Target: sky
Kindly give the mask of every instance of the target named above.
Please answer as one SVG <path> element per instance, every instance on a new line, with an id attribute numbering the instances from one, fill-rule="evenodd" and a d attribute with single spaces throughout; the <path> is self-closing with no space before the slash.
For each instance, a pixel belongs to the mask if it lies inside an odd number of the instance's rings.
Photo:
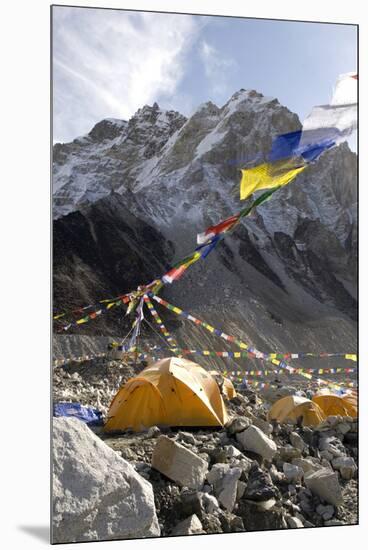
<path id="1" fill-rule="evenodd" d="M 129 119 L 144 104 L 158 103 L 161 108 L 176 110 L 189 117 L 201 103 L 211 100 L 220 107 L 240 88 L 256 90 L 267 96 L 275 97 L 303 120 L 315 105 L 329 103 L 336 79 L 339 74 L 357 70 L 357 31 L 355 26 L 347 25 L 266 20 L 225 17 L 197 16 L 55 6 L 53 10 L 53 122 L 54 142 L 68 142 L 89 132 L 96 123 L 105 118 Z M 353 139 L 350 144 L 355 150 L 355 144 Z"/>

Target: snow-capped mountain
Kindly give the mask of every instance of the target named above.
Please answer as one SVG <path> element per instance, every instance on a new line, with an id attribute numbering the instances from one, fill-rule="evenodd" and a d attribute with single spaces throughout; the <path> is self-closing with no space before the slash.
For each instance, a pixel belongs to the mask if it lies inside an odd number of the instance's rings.
<path id="1" fill-rule="evenodd" d="M 109 119 L 99 122 L 88 135 L 54 147 L 54 248 L 56 256 L 54 270 L 55 307 L 81 304 L 123 291 L 161 275 L 170 264 L 194 250 L 197 233 L 238 211 L 244 205 L 239 200 L 240 168 L 260 162 L 268 154 L 273 136 L 300 129 L 300 119 L 277 101 L 252 90 L 239 90 L 221 108 L 210 102 L 202 104 L 189 119 L 174 111 L 164 111 L 156 104 L 142 107 L 129 121 Z M 245 337 L 259 345 L 300 348 L 301 342 L 318 348 L 337 336 L 336 345 L 354 347 L 356 338 L 357 174 L 357 158 L 345 143 L 326 152 L 291 183 L 279 191 L 253 214 L 204 261 L 197 262 L 181 280 L 164 290 L 164 294 L 179 305 L 198 312 L 206 312 L 238 331 L 240 322 Z M 88 331 L 107 330 L 108 321 L 95 321 L 82 329 Z M 322 329 L 323 319 L 328 319 L 328 328 Z"/>

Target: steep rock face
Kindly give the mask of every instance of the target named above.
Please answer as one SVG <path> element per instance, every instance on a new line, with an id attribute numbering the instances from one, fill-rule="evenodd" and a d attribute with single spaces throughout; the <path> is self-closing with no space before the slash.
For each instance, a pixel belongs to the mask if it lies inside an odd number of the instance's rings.
<path id="1" fill-rule="evenodd" d="M 118 194 L 113 194 L 95 203 L 83 212 L 73 212 L 54 222 L 53 240 L 54 244 L 53 265 L 54 308 L 59 311 L 67 304 L 72 307 L 90 304 L 106 297 L 112 297 L 131 290 L 150 279 L 153 273 L 160 273 L 168 266 L 173 255 L 173 245 L 161 235 L 159 231 L 136 217 L 127 210 L 124 198 Z M 114 326 L 124 313 L 121 308 L 118 313 L 111 312 L 111 319 L 102 319 L 97 331 L 103 334 L 108 326 Z"/>
<path id="2" fill-rule="evenodd" d="M 55 267 L 55 295 L 59 305 L 67 305 L 78 290 L 78 304 L 87 302 L 84 297 L 100 296 L 111 287 L 121 292 L 163 274 L 165 266 L 193 251 L 197 232 L 237 212 L 244 204 L 238 200 L 240 168 L 263 161 L 275 135 L 300 129 L 298 117 L 274 99 L 250 90 L 239 90 L 221 108 L 209 102 L 200 106 L 188 120 L 175 111 L 164 112 L 156 105 L 139 110 L 130 121 L 102 121 L 85 137 L 68 144 L 55 146 L 54 213 L 56 217 L 72 212 L 56 221 L 55 250 L 60 249 L 59 259 Z M 226 238 L 208 258 L 195 264 L 179 282 L 165 288 L 162 294 L 180 306 L 196 312 L 234 334 L 241 324 L 241 336 L 256 345 L 268 348 L 331 348 L 331 342 L 349 349 L 355 345 L 357 228 L 356 216 L 357 178 L 356 156 L 345 143 L 325 153 L 290 184 L 279 191 Z M 198 330 L 196 337 L 171 315 L 168 320 L 188 342 L 204 344 L 209 336 Z M 73 277 L 63 278 L 63 258 L 71 247 L 65 240 L 69 224 L 73 226 L 73 252 L 66 263 L 73 266 Z M 80 264 L 82 242 L 94 253 L 94 260 Z M 82 240 L 79 225 L 90 233 L 87 241 Z M 118 225 L 125 220 L 124 239 Z M 127 238 L 132 222 L 136 233 Z M 140 224 L 147 229 L 142 234 L 137 230 Z M 111 196 L 99 201 L 100 194 Z"/>

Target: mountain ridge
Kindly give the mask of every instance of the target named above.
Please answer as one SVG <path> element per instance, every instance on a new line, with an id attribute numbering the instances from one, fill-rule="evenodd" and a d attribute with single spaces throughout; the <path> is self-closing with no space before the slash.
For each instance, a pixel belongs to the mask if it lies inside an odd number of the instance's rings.
<path id="1" fill-rule="evenodd" d="M 55 144 L 54 149 L 54 189 L 55 207 L 54 238 L 59 247 L 69 224 L 74 228 L 68 249 L 64 247 L 54 268 L 55 306 L 63 308 L 68 305 L 65 290 L 67 283 L 94 269 L 82 259 L 79 228 L 89 228 L 88 245 L 97 256 L 104 246 L 110 256 L 109 273 L 119 273 L 114 283 L 98 261 L 96 279 L 85 277 L 82 287 L 74 286 L 74 302 L 93 301 L 103 298 L 101 290 L 116 290 L 118 281 L 122 282 L 119 292 L 132 289 L 127 286 L 145 283 L 163 274 L 170 265 L 195 249 L 196 233 L 239 211 L 242 205 L 232 192 L 240 179 L 240 166 L 262 161 L 269 152 L 273 136 L 302 128 L 299 118 L 273 98 L 267 98 L 253 90 L 238 90 L 221 108 L 210 102 L 201 105 L 192 116 L 187 118 L 174 111 L 162 111 L 157 104 L 142 107 L 129 121 L 106 119 L 96 124 L 89 134 L 68 144 Z M 340 341 L 356 340 L 357 176 L 356 154 L 344 143 L 325 153 L 290 184 L 280 190 L 222 242 L 210 256 L 191 267 L 181 280 L 164 288 L 163 295 L 182 307 L 217 317 L 217 311 L 226 312 L 227 304 L 232 303 L 234 317 L 240 320 L 246 335 L 262 329 L 262 322 L 255 319 L 259 308 L 270 311 L 270 316 L 286 323 L 292 339 L 297 340 L 296 318 L 302 323 L 331 324 L 348 335 Z M 114 333 L 116 318 L 112 322 L 96 320 L 78 329 L 87 333 Z M 124 273 L 115 268 L 120 254 L 137 269 L 139 277 L 129 269 Z M 267 323 L 270 343 L 274 332 L 280 347 L 283 337 L 276 323 Z M 129 231 L 129 215 L 137 239 L 134 243 L 127 238 Z M 111 244 L 116 242 L 116 232 L 120 235 L 116 256 Z M 311 342 L 318 343 L 318 329 L 314 329 Z M 244 318 L 243 308 L 247 308 L 254 321 Z M 217 318 L 226 324 L 230 316 L 223 313 Z M 62 277 L 63 269 L 69 269 L 68 278 Z"/>

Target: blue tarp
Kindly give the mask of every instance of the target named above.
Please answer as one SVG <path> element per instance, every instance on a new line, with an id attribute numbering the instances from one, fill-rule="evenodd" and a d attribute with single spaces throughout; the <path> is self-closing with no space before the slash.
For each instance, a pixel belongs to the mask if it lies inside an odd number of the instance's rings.
<path id="1" fill-rule="evenodd" d="M 88 425 L 99 425 L 103 424 L 102 413 L 97 409 L 90 407 L 86 407 L 78 403 L 64 403 L 62 402 L 54 404 L 54 408 L 53 415 L 56 417 L 66 416 L 69 417 L 74 417 L 84 422 Z"/>

